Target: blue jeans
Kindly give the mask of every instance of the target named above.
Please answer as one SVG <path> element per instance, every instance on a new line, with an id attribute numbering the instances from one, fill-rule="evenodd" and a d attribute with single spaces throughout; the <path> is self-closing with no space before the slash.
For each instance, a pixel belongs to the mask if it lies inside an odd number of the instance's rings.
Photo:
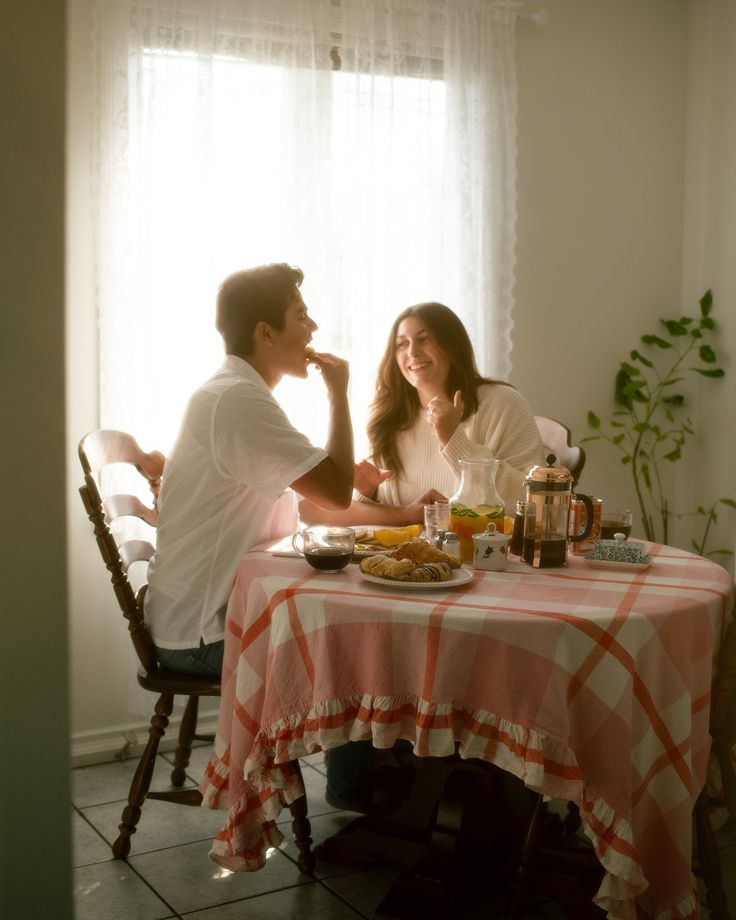
<path id="1" fill-rule="evenodd" d="M 201 639 L 199 649 L 167 649 L 156 647 L 157 658 L 162 666 L 173 671 L 213 677 L 217 677 L 221 674 L 224 649 L 224 639 L 207 645 Z"/>

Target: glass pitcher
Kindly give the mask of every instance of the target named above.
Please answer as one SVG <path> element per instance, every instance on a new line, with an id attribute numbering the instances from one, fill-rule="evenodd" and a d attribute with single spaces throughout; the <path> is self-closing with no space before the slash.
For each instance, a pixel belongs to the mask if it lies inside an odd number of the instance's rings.
<path id="1" fill-rule="evenodd" d="M 587 512 L 584 528 L 578 533 L 569 535 L 569 518 L 572 494 L 572 476 L 566 467 L 556 465 L 556 458 L 553 453 L 546 457 L 546 465 L 533 466 L 525 477 L 526 498 L 522 560 L 535 567 L 567 566 L 567 551 L 568 539 L 578 541 L 587 538 L 593 524 L 593 507 L 589 496 L 577 493 L 576 498 L 583 502 Z"/>
<path id="2" fill-rule="evenodd" d="M 504 504 L 495 487 L 495 479 L 499 461 L 495 459 L 459 459 L 461 479 L 457 490 L 450 500 L 450 529 L 458 534 L 460 545 L 460 557 L 463 562 L 473 562 L 473 534 L 484 532 L 489 522 L 494 522 L 499 532 L 503 533 Z"/>

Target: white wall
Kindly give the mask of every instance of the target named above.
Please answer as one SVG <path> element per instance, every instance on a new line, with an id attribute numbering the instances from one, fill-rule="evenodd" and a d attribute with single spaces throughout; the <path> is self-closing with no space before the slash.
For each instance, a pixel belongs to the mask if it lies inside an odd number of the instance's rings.
<path id="1" fill-rule="evenodd" d="M 704 284 L 717 286 L 730 269 L 719 220 L 693 213 L 700 182 L 689 171 L 685 301 L 681 301 L 683 269 L 687 110 L 689 7 L 685 0 L 541 0 L 527 6 L 547 10 L 550 18 L 543 28 L 521 20 L 518 31 L 519 123 L 517 282 L 512 379 L 539 413 L 559 417 L 572 428 L 576 440 L 588 433 L 585 419 L 589 408 L 608 414 L 616 365 L 663 314 L 691 306 Z M 127 704 L 131 659 L 127 640 L 77 496 L 78 464 L 74 451 L 80 436 L 96 424 L 93 288 L 88 229 L 89 87 L 87 73 L 87 0 L 72 0 L 72 103 L 70 107 L 70 184 L 72 189 L 70 335 L 69 340 L 69 518 L 71 605 L 72 720 L 76 752 L 94 757 L 96 751 L 122 745 L 124 731 L 139 718 Z M 581 486 L 599 496 L 631 505 L 634 501 L 625 471 L 607 445 L 592 443 Z M 727 484 L 733 457 L 723 454 L 712 467 L 724 481 L 724 495 L 736 490 Z M 717 116 L 730 118 L 729 142 L 733 145 L 736 118 L 723 98 Z M 699 135 L 688 148 L 688 160 L 696 163 L 707 145 Z M 720 404 L 713 402 L 705 419 L 725 418 L 725 387 Z M 724 36 L 697 39 L 694 53 L 706 60 L 706 45 Z M 700 2 L 693 4 L 693 31 L 701 29 Z M 712 210 L 719 210 L 719 188 L 710 186 Z M 723 294 L 716 305 L 722 320 L 728 308 Z M 702 77 L 700 95 L 709 97 L 711 86 Z M 702 5 L 722 10 L 730 5 L 723 0 Z M 694 250 L 703 253 L 696 268 L 689 267 Z M 717 161 L 725 172 L 726 151 L 719 151 Z M 716 265 L 710 240 L 722 255 Z M 705 221 L 709 242 L 700 246 Z"/>
<path id="2" fill-rule="evenodd" d="M 736 497 L 736 269 L 736 5 L 730 0 L 699 0 L 691 4 L 690 53 L 690 74 L 688 100 L 688 132 L 683 271 L 683 292 L 686 303 L 693 303 L 710 286 L 714 294 L 714 315 L 721 329 L 717 347 L 727 376 L 720 382 L 705 381 L 699 386 L 695 406 L 698 436 L 678 481 L 678 490 L 689 507 L 724 496 Z M 724 509 L 709 548 L 735 548 L 736 512 Z"/>
<path id="3" fill-rule="evenodd" d="M 521 24 L 518 40 L 519 109 L 518 237 L 513 382 L 526 394 L 536 412 L 559 418 L 572 429 L 575 441 L 592 433 L 585 422 L 589 408 L 606 419 L 610 415 L 615 373 L 643 332 L 656 331 L 658 317 L 672 309 L 679 315 L 685 134 L 688 6 L 685 0 L 546 0 L 538 5 L 550 13 L 544 28 Z M 634 497 L 627 473 L 609 444 L 594 442 L 584 445 L 589 458 L 580 483 L 581 491 L 633 508 Z"/>

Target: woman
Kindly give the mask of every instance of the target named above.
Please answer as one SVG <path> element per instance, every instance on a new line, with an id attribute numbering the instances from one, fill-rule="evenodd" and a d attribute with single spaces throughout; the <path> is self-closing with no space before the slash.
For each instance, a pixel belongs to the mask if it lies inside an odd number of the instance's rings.
<path id="1" fill-rule="evenodd" d="M 429 302 L 407 308 L 395 319 L 378 372 L 375 397 L 372 404 L 367 428 L 372 458 L 356 466 L 354 501 L 349 510 L 330 515 L 330 521 L 354 524 L 399 524 L 423 521 L 423 503 L 454 494 L 460 482 L 460 458 L 494 458 L 500 460 L 495 483 L 509 514 L 513 513 L 515 499 L 524 498 L 523 478 L 530 467 L 543 461 L 543 448 L 533 414 L 524 397 L 511 385 L 482 377 L 478 371 L 470 338 L 462 322 L 451 309 L 439 303 Z M 302 504 L 301 511 L 304 520 L 325 520 L 325 513 Z"/>
<path id="2" fill-rule="evenodd" d="M 495 484 L 510 514 L 515 500 L 523 496 L 523 478 L 528 468 L 543 461 L 543 449 L 534 417 L 525 399 L 510 385 L 483 378 L 478 371 L 470 339 L 460 319 L 447 307 L 438 303 L 423 303 L 404 310 L 395 320 L 378 372 L 376 392 L 367 425 L 373 463 L 363 461 L 355 470 L 356 499 L 348 511 L 332 513 L 329 519 L 351 524 L 372 523 L 407 523 L 423 520 L 423 503 L 454 494 L 459 483 L 461 458 L 494 458 L 500 460 Z M 411 774 L 403 747 L 377 753 L 368 741 L 351 743 L 327 752 L 327 802 L 367 813 L 392 811 L 410 788 Z M 317 519 L 326 520 L 325 512 L 315 509 Z"/>
<path id="3" fill-rule="evenodd" d="M 543 449 L 533 414 L 525 399 L 511 385 L 486 379 L 479 374 L 468 332 L 453 311 L 440 303 L 425 303 L 405 309 L 395 321 L 379 368 L 376 393 L 367 425 L 374 462 L 395 474 L 378 485 L 377 498 L 389 504 L 404 504 L 429 486 L 449 496 L 457 489 L 460 473 L 460 458 L 495 458 L 500 461 L 495 484 L 508 510 L 523 495 L 523 478 L 530 466 L 542 462 Z"/>

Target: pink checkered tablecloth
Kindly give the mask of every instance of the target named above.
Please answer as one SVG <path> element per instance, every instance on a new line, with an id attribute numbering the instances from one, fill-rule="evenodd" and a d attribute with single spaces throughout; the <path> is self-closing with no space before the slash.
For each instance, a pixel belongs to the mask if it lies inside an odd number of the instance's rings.
<path id="1" fill-rule="evenodd" d="M 712 660 L 733 605 L 733 580 L 724 569 L 705 559 L 670 547 L 650 546 L 654 561 L 649 569 L 635 572 L 593 569 L 574 556 L 566 568 L 537 570 L 512 562 L 504 573 L 476 573 L 472 582 L 453 590 L 409 591 L 367 582 L 354 564 L 334 576 L 316 573 L 303 560 L 275 557 L 263 549 L 250 552 L 241 562 L 228 610 L 222 697 L 215 749 L 200 787 L 207 807 L 229 810 L 211 851 L 212 860 L 231 870 L 256 870 L 264 864 L 265 850 L 283 840 L 275 822 L 284 804 L 304 792 L 288 761 L 350 740 L 371 739 L 376 747 L 390 747 L 399 738 L 409 739 L 420 756 L 452 755 L 457 741 L 461 757 L 487 760 L 518 776 L 529 788 L 579 804 L 584 827 L 607 873 L 595 900 L 613 918 L 687 918 L 699 916 L 691 865 L 691 811 L 705 778 L 709 745 L 708 722 Z"/>

